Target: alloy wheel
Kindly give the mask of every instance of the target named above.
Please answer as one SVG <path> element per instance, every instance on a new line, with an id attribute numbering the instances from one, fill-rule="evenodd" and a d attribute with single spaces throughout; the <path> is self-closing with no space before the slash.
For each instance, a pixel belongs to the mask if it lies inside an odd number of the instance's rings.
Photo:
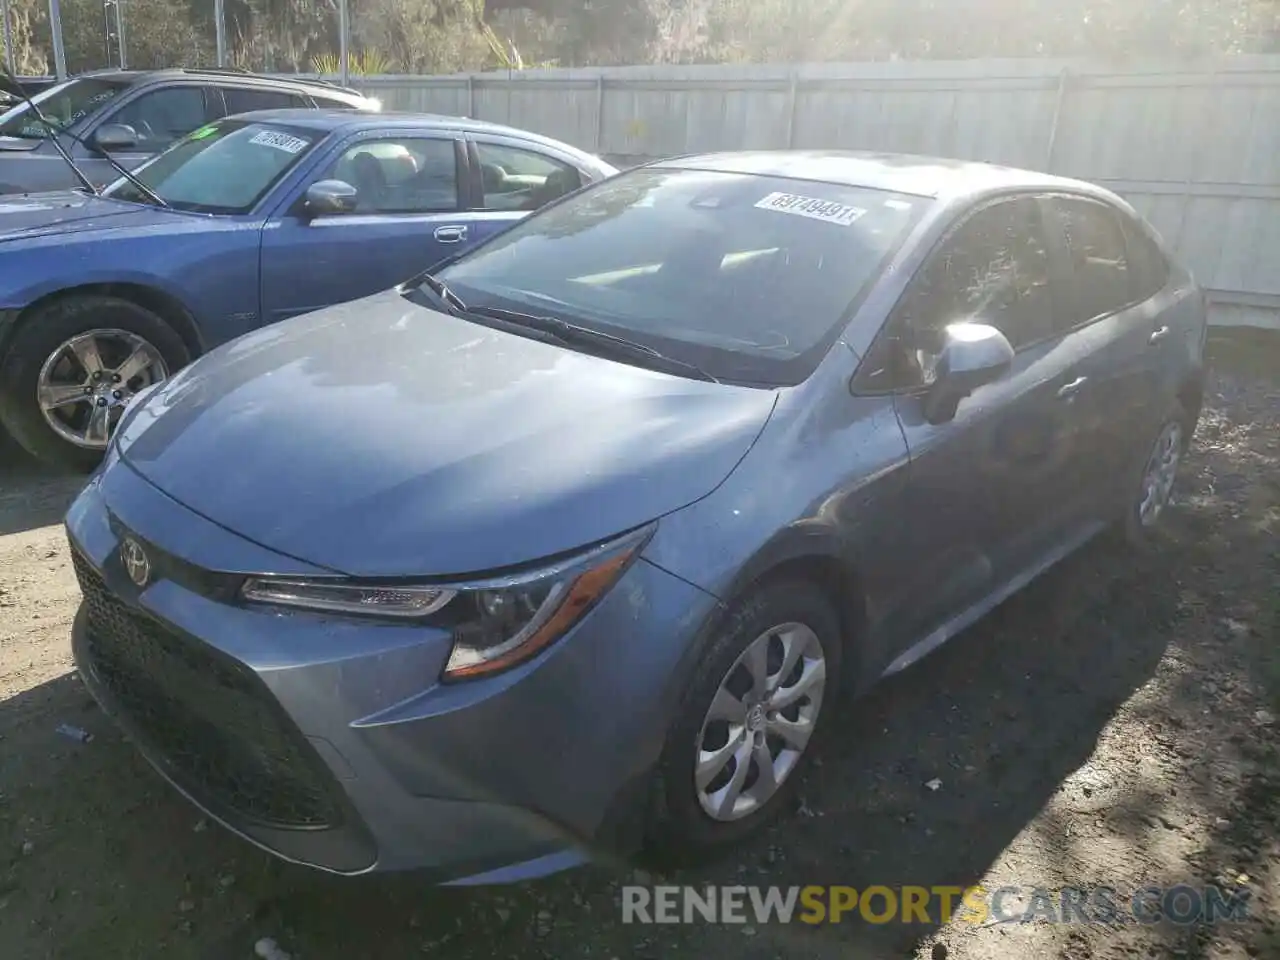
<path id="1" fill-rule="evenodd" d="M 1170 502 L 1172 490 L 1181 461 L 1183 445 L 1183 427 L 1176 421 L 1170 421 L 1163 428 L 1151 452 L 1145 469 L 1137 507 L 1138 519 L 1141 527 L 1148 528 L 1154 525 Z"/>
<path id="2" fill-rule="evenodd" d="M 156 347 L 138 334 L 118 329 L 94 329 L 68 339 L 50 354 L 42 366 L 37 379 L 37 401 L 45 422 L 62 439 L 83 449 L 105 449 L 111 433 L 132 397 L 141 390 L 168 377 L 167 365 Z"/>
<path id="3" fill-rule="evenodd" d="M 696 793 L 703 811 L 715 821 L 735 821 L 750 815 L 765 805 L 794 771 L 812 737 L 821 707 L 827 676 L 827 663 L 820 641 L 812 629 L 800 623 L 784 623 L 761 634 L 749 644 L 722 679 L 698 734 L 694 775 Z"/>

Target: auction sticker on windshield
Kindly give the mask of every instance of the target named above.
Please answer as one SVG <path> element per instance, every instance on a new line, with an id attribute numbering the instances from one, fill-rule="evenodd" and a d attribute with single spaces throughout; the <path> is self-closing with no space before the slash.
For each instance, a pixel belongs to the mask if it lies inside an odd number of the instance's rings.
<path id="1" fill-rule="evenodd" d="M 774 191 L 753 205 L 757 208 L 796 215 L 848 227 L 868 212 L 861 208 L 822 199 L 802 196 Z"/>
<path id="2" fill-rule="evenodd" d="M 309 146 L 309 141 L 276 131 L 263 131 L 254 135 L 249 142 L 255 144 L 265 145 L 292 154 L 297 154 Z"/>

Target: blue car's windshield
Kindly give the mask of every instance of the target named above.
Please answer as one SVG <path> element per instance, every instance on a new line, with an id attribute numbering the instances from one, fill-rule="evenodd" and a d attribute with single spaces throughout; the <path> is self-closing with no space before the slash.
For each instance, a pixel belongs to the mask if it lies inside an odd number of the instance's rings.
<path id="1" fill-rule="evenodd" d="M 218 214 L 249 213 L 262 197 L 324 137 L 322 132 L 277 124 L 224 119 L 195 131 L 134 171 L 134 176 L 175 209 Z M 139 203 L 150 202 L 144 191 L 123 177 L 104 190 L 104 196 Z"/>
<path id="2" fill-rule="evenodd" d="M 798 383 L 810 374 L 839 333 L 843 319 L 930 200 L 872 189 L 736 173 L 650 167 L 623 173 L 527 219 L 437 273 L 468 305 L 549 315 L 641 343 L 675 359 L 692 363 L 718 379 L 775 384 Z"/>
<path id="3" fill-rule="evenodd" d="M 96 110 L 127 88 L 130 84 L 127 80 L 91 77 L 71 80 L 42 91 L 31 98 L 38 106 L 41 115 L 57 129 L 65 129 Z M 48 128 L 40 121 L 27 103 L 23 102 L 0 115 L 0 136 L 17 137 L 27 139 L 43 139 L 48 137 Z"/>

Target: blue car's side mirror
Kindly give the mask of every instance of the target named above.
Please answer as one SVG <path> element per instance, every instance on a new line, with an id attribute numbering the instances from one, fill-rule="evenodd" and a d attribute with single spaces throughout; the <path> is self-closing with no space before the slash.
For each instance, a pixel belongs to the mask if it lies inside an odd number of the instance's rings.
<path id="1" fill-rule="evenodd" d="M 315 217 L 350 214 L 356 211 L 358 204 L 358 191 L 354 186 L 341 180 L 332 179 L 319 181 L 308 188 L 305 194 L 304 208 L 308 216 Z"/>

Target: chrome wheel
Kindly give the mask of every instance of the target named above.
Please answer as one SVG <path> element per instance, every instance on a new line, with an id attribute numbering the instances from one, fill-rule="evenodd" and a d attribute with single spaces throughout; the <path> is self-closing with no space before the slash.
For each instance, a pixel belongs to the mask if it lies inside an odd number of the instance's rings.
<path id="1" fill-rule="evenodd" d="M 694 776 L 696 792 L 704 813 L 718 821 L 733 821 L 748 816 L 768 802 L 794 770 L 810 740 L 820 712 L 827 675 L 826 658 L 815 631 L 800 623 L 785 623 L 762 634 L 749 644 L 721 681 L 698 735 Z"/>
<path id="2" fill-rule="evenodd" d="M 1138 520 L 1142 527 L 1149 528 L 1157 522 L 1169 502 L 1181 459 L 1183 446 L 1183 427 L 1176 421 L 1171 421 L 1164 426 L 1150 454 L 1144 473 L 1137 509 Z"/>
<path id="3" fill-rule="evenodd" d="M 84 449 L 105 449 L 111 433 L 131 398 L 144 388 L 167 378 L 168 372 L 164 359 L 153 345 L 137 334 L 119 329 L 94 329 L 69 339 L 52 352 L 42 366 L 37 379 L 37 400 L 45 422 L 62 439 Z"/>

